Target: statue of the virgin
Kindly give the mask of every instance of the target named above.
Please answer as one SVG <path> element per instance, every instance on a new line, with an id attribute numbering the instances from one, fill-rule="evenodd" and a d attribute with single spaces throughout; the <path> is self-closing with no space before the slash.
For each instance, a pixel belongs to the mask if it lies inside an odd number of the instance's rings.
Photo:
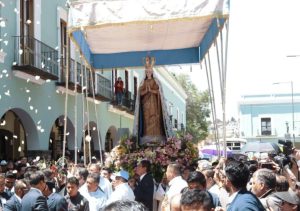
<path id="1" fill-rule="evenodd" d="M 156 59 L 149 56 L 143 59 L 143 63 L 145 66 L 145 75 L 143 80 L 142 80 L 138 90 L 135 107 L 135 115 L 134 122 L 133 135 L 137 138 L 139 145 L 143 145 L 149 143 L 160 143 L 164 141 L 169 137 L 173 137 L 172 124 L 171 124 L 166 104 L 166 100 L 163 93 L 163 88 L 158 79 L 153 69 Z"/>

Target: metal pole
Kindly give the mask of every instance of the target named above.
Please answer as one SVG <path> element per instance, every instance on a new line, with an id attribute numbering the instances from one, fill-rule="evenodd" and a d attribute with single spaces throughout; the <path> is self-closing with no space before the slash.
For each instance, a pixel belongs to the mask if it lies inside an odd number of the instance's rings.
<path id="1" fill-rule="evenodd" d="M 223 76 L 222 78 L 222 72 L 220 64 L 219 54 L 218 45 L 218 40 L 216 40 L 216 44 L 217 58 L 218 62 L 219 76 L 220 84 L 221 94 L 221 98 L 223 94 L 222 89 L 223 89 L 222 80 Z"/>
<path id="2" fill-rule="evenodd" d="M 75 134 L 74 138 L 75 136 L 74 145 L 74 154 L 75 164 L 77 164 L 77 62 L 76 47 L 75 50 L 75 63 L 74 67 L 75 65 L 74 79 L 75 77 L 74 82 L 75 88 L 74 86 L 75 98 L 74 113 L 75 129 Z"/>
<path id="3" fill-rule="evenodd" d="M 206 58 L 204 58 L 205 65 L 207 78 L 209 92 L 210 100 L 211 107 L 213 120 L 213 124 L 215 129 L 215 131 L 217 130 L 216 126 L 215 122 L 216 124 L 214 113 L 214 109 L 212 103 L 211 88 L 210 90 L 211 85 L 210 87 L 210 81 L 207 65 Z M 216 132 L 214 134 L 216 142 L 218 141 L 216 136 Z M 219 157 L 219 152 L 218 155 Z M 218 144 L 217 145 L 218 147 Z"/>
<path id="4" fill-rule="evenodd" d="M 68 38 L 69 20 L 68 22 L 69 14 L 69 4 L 67 1 L 67 31 L 65 37 L 66 35 L 67 40 L 67 44 L 66 59 L 66 74 L 65 78 L 66 88 L 65 95 L 66 93 L 65 102 L 65 106 L 64 123 L 64 130 L 63 141 L 63 145 L 62 166 L 64 166 L 65 160 L 64 162 L 65 156 L 65 152 L 66 138 L 67 120 L 67 115 L 68 97 L 68 85 L 69 81 L 68 77 L 69 73 L 69 52 L 70 41 Z"/>
<path id="5" fill-rule="evenodd" d="M 93 76 L 93 72 L 95 72 L 91 70 L 90 75 L 91 73 L 92 89 L 93 95 L 94 105 L 95 115 L 97 127 L 98 137 L 99 149 L 100 153 L 100 157 L 101 163 L 103 163 L 102 154 L 102 143 L 101 139 L 99 126 L 98 123 L 98 119 L 96 106 L 95 93 L 94 85 Z M 96 82 L 96 79 L 95 80 Z"/>
<path id="6" fill-rule="evenodd" d="M 89 114 L 88 99 L 88 95 L 87 88 L 88 90 L 87 75 L 87 68 L 85 63 L 85 83 L 86 87 L 85 92 L 86 101 L 87 113 L 87 117 L 88 125 L 87 123 L 88 129 L 88 135 L 90 139 L 88 143 L 89 147 L 89 163 L 91 163 L 91 146 L 90 142 L 91 142 L 90 130 L 89 121 L 90 123 L 89 118 Z"/>
<path id="7" fill-rule="evenodd" d="M 84 97 L 84 91 L 82 91 L 82 96 L 81 94 L 82 100 L 82 125 L 83 129 L 82 133 L 83 147 L 84 164 L 85 166 L 86 164 L 86 159 L 85 148 L 86 150 L 85 141 L 85 112 Z M 81 85 L 83 88 L 83 72 L 82 57 L 81 60 Z"/>
<path id="8" fill-rule="evenodd" d="M 294 147 L 296 147 L 295 142 L 295 134 L 294 119 L 294 106 L 293 91 L 293 81 L 291 81 L 291 85 L 292 97 L 292 114 L 293 128 L 293 137 Z"/>
<path id="9" fill-rule="evenodd" d="M 223 72 L 223 93 L 222 98 L 223 98 L 222 102 L 223 118 L 223 154 L 224 157 L 227 158 L 227 153 L 226 136 L 226 112 L 225 114 L 226 108 L 226 85 L 227 67 L 227 62 L 228 46 L 229 28 L 229 17 L 226 21 L 227 26 L 226 37 L 225 55 L 225 58 Z"/>
<path id="10" fill-rule="evenodd" d="M 217 148 L 218 152 L 218 154 L 219 158 L 221 154 L 220 151 L 220 146 L 219 139 L 218 128 L 216 120 L 217 120 L 216 112 L 215 101 L 213 85 L 213 79 L 211 70 L 210 55 L 208 51 L 208 61 L 210 77 L 211 84 L 212 100 L 213 104 L 212 104 L 214 112 L 213 113 L 215 121 L 215 128 L 217 129 L 216 132 L 216 142 L 218 146 Z"/>

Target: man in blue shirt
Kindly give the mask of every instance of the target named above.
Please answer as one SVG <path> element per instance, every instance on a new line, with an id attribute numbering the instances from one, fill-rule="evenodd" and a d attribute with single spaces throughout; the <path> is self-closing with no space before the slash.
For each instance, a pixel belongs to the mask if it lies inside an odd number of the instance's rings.
<path id="1" fill-rule="evenodd" d="M 87 191 L 83 191 L 79 192 L 89 201 L 89 210 L 92 211 L 98 211 L 103 207 L 106 205 L 106 196 L 102 189 L 100 189 L 99 184 L 100 179 L 100 175 L 96 173 L 93 173 L 88 175 L 86 183 L 87 187 Z"/>
<path id="2" fill-rule="evenodd" d="M 40 171 L 33 171 L 29 173 L 29 182 L 31 186 L 31 188 L 29 192 L 23 197 L 22 202 L 22 211 L 36 211 L 34 210 L 43 211 L 48 211 L 47 201 L 45 197 L 42 195 L 42 191 L 44 191 L 46 187 L 45 179 L 44 174 Z"/>
<path id="3" fill-rule="evenodd" d="M 43 192 L 43 195 L 47 197 L 47 203 L 49 210 L 50 211 L 67 211 L 68 209 L 68 207 L 67 202 L 65 198 L 59 194 L 55 192 L 55 180 L 50 178 L 46 178 L 46 188 Z"/>
<path id="4" fill-rule="evenodd" d="M 246 187 L 249 177 L 250 172 L 245 164 L 239 161 L 232 161 L 228 163 L 225 169 L 226 176 L 224 180 L 226 190 L 229 190 L 230 195 L 229 198 L 229 206 L 227 211 L 240 211 L 241 209 L 244 211 L 265 211 L 265 210 L 259 199 L 255 195 L 249 191 L 247 191 Z M 224 211 L 224 208 L 218 208 L 217 211 Z"/>

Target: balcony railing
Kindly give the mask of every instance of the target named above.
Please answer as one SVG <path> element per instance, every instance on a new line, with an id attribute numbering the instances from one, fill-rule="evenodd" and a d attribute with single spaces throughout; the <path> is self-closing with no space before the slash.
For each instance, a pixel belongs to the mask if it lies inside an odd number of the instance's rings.
<path id="1" fill-rule="evenodd" d="M 96 81 L 96 89 L 95 94 L 103 97 L 109 99 L 110 102 L 112 99 L 112 94 L 111 81 L 96 73 L 95 75 Z"/>
<path id="2" fill-rule="evenodd" d="M 81 73 L 81 65 L 78 61 L 77 63 L 77 79 L 76 81 L 79 88 L 85 87 L 85 79 L 86 81 L 85 72 L 85 66 L 83 66 L 83 76 L 82 74 L 83 80 L 83 84 L 82 86 Z M 74 59 L 70 59 L 69 66 L 70 66 L 69 77 L 69 83 L 71 83 L 75 84 L 75 61 Z M 60 59 L 61 63 L 61 82 L 65 83 L 66 81 L 66 60 L 67 59 L 64 58 Z M 90 70 L 87 68 L 87 87 L 88 92 L 90 88 Z"/>
<path id="3" fill-rule="evenodd" d="M 136 110 L 135 109 L 135 102 L 136 96 L 132 93 L 126 89 L 123 88 L 123 90 L 122 105 L 123 105 L 130 109 L 132 111 Z"/>
<path id="4" fill-rule="evenodd" d="M 18 70 L 26 72 L 32 75 L 38 75 L 42 77 L 40 78 L 47 79 L 58 79 L 58 74 L 59 66 L 57 61 L 58 55 L 58 51 L 54 49 L 42 42 L 30 36 L 13 36 L 14 40 L 14 61 L 18 63 L 12 67 L 14 70 Z"/>
<path id="5" fill-rule="evenodd" d="M 135 108 L 135 102 L 136 96 L 132 93 L 126 89 L 124 88 L 123 87 L 122 103 L 122 107 L 126 107 L 126 110 L 131 113 L 134 112 Z M 114 105 L 117 105 L 116 98 L 113 102 Z"/>

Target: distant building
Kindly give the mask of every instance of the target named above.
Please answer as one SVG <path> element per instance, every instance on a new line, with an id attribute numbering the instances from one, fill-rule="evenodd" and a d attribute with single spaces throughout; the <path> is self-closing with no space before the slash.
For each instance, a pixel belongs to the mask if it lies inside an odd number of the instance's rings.
<path id="1" fill-rule="evenodd" d="M 226 137 L 236 138 L 239 137 L 239 122 L 235 121 L 231 121 L 227 123 L 226 124 Z M 223 123 L 221 122 L 219 123 L 217 123 L 218 133 L 219 137 L 223 137 Z M 210 134 L 214 134 L 215 133 L 215 129 L 213 124 L 211 124 L 208 128 Z"/>
<path id="2" fill-rule="evenodd" d="M 265 141 L 277 143 L 279 138 L 290 138 L 292 142 L 293 138 L 293 104 L 294 104 L 294 115 L 295 135 L 296 143 L 300 141 L 300 93 L 296 93 L 293 95 L 294 103 L 292 102 L 292 94 L 271 94 L 249 95 L 243 95 L 241 100 L 238 102 L 238 106 L 240 122 L 240 138 L 245 138 L 248 142 L 255 141 Z"/>

